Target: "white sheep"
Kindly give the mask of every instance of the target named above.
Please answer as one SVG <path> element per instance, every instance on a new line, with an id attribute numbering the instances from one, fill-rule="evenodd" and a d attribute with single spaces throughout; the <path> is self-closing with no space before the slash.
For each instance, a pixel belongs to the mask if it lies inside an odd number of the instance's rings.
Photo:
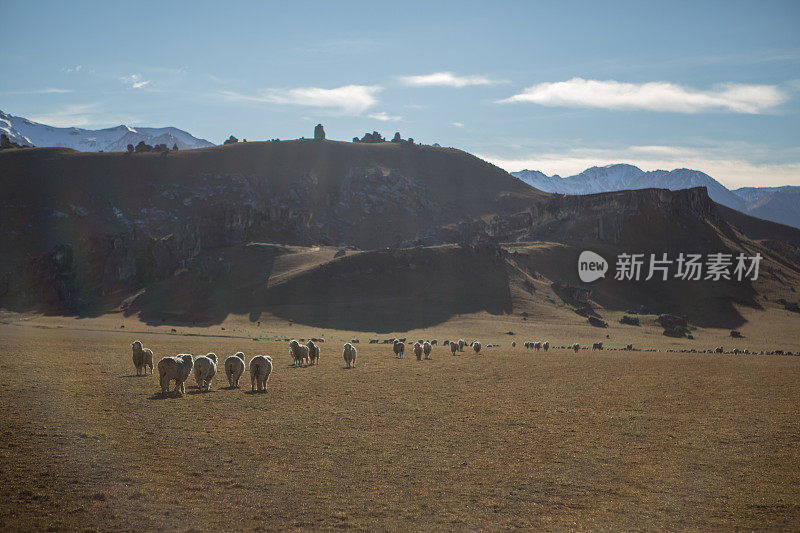
<path id="1" fill-rule="evenodd" d="M 542 344 L 542 347 L 546 353 L 549 350 L 550 344 L 548 341 L 544 341 Z"/>
<path id="2" fill-rule="evenodd" d="M 465 340 L 461 339 L 459 339 L 458 342 L 458 349 L 463 352 L 466 345 L 467 344 Z"/>
<path id="3" fill-rule="evenodd" d="M 393 346 L 393 350 L 396 356 L 400 357 L 398 358 L 403 358 L 405 344 L 404 343 L 397 340 L 395 340 Z"/>
<path id="4" fill-rule="evenodd" d="M 251 377 L 251 391 L 266 392 L 267 390 L 267 383 L 273 368 L 272 358 L 269 356 L 265 356 L 257 355 L 252 358 L 249 365 L 249 369 Z"/>
<path id="5" fill-rule="evenodd" d="M 346 364 L 346 368 L 356 367 L 357 350 L 351 343 L 345 343 L 343 351 L 343 358 Z"/>
<path id="6" fill-rule="evenodd" d="M 184 383 L 190 374 L 193 367 L 193 357 L 189 354 L 181 354 L 175 357 L 165 357 L 160 360 L 158 364 L 159 374 L 159 380 L 163 394 L 169 393 L 169 382 L 175 380 L 175 387 L 174 391 L 176 395 L 182 395 L 185 391 Z"/>
<path id="7" fill-rule="evenodd" d="M 143 347 L 142 343 L 137 340 L 132 343 L 132 351 L 133 363 L 135 367 L 137 376 L 139 376 L 147 373 L 147 367 L 149 366 L 151 375 L 153 372 L 153 354 L 152 350 Z"/>
<path id="8" fill-rule="evenodd" d="M 303 366 L 303 362 L 308 356 L 308 350 L 307 346 L 300 345 L 297 340 L 292 339 L 289 344 L 290 354 L 294 362 L 293 365 L 296 366 Z"/>
<path id="9" fill-rule="evenodd" d="M 315 365 L 319 364 L 320 348 L 311 340 L 309 340 L 306 345 L 308 349 L 309 353 L 309 365 Z"/>
<path id="10" fill-rule="evenodd" d="M 454 357 L 459 349 L 458 343 L 454 342 L 452 342 L 448 345 L 450 346 L 451 353 Z"/>
<path id="11" fill-rule="evenodd" d="M 225 371 L 228 380 L 230 388 L 239 387 L 239 380 L 245 369 L 245 356 L 242 352 L 238 352 L 235 355 L 227 357 L 224 364 Z"/>
<path id="12" fill-rule="evenodd" d="M 413 351 L 415 355 L 417 360 L 422 360 L 422 352 L 423 354 L 422 345 L 418 342 L 416 342 L 413 346 Z"/>
<path id="13" fill-rule="evenodd" d="M 472 344 L 472 346 L 476 354 L 479 353 L 482 347 L 481 343 L 478 341 L 474 341 Z"/>
<path id="14" fill-rule="evenodd" d="M 537 352 L 541 349 L 542 345 L 541 341 L 537 341 L 533 343 L 533 347 Z"/>
<path id="15" fill-rule="evenodd" d="M 210 384 L 212 379 L 216 373 L 217 367 L 217 356 L 213 353 L 209 353 L 205 356 L 198 356 L 194 362 L 194 373 L 196 382 L 199 390 L 204 391 L 210 390 Z"/>
<path id="16" fill-rule="evenodd" d="M 423 346 L 422 347 L 425 359 L 430 359 L 430 355 L 432 350 L 432 343 L 427 341 L 423 344 Z M 432 341 L 435 342 L 437 341 Z"/>

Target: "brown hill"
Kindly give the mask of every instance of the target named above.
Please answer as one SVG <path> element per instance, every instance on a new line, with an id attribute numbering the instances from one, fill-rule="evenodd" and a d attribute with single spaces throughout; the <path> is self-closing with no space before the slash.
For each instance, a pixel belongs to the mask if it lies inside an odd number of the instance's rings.
<path id="1" fill-rule="evenodd" d="M 576 257 L 584 249 L 596 250 L 612 262 L 617 253 L 761 252 L 765 258 L 762 279 L 753 283 L 644 282 L 627 284 L 608 279 L 592 283 L 589 303 L 602 309 L 640 308 L 688 315 L 696 324 L 735 328 L 743 319 L 736 306 L 761 307 L 767 298 L 786 298 L 798 283 L 800 230 L 756 219 L 714 204 L 704 189 L 623 191 L 583 196 L 550 195 L 532 188 L 501 170 L 460 150 L 396 143 L 371 144 L 302 140 L 243 144 L 166 154 L 80 153 L 60 148 L 0 151 L 0 187 L 4 192 L 0 213 L 3 261 L 0 306 L 15 309 L 37 309 L 60 313 L 101 313 L 123 304 L 125 310 L 153 323 L 220 322 L 229 314 L 248 314 L 254 321 L 264 311 L 299 322 L 331 327 L 377 331 L 404 330 L 442 322 L 455 315 L 483 311 L 495 314 L 533 310 L 553 313 L 578 305 L 550 287 L 555 282 L 577 287 Z M 333 257 L 342 246 L 352 248 L 345 257 Z"/>

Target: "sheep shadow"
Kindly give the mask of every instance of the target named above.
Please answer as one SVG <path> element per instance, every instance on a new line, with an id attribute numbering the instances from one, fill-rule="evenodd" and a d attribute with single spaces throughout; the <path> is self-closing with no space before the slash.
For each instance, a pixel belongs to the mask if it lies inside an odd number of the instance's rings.
<path id="1" fill-rule="evenodd" d="M 148 374 L 143 374 L 139 375 L 133 374 L 123 375 L 119 377 L 123 378 L 139 378 L 143 377 L 152 376 L 152 374 Z"/>
<path id="2" fill-rule="evenodd" d="M 171 391 L 166 394 L 160 391 L 158 391 L 146 399 L 151 400 L 163 400 L 174 399 L 181 398 L 175 392 Z"/>
<path id="3" fill-rule="evenodd" d="M 253 395 L 265 394 L 269 391 L 265 389 L 265 390 L 258 391 L 260 390 L 248 390 L 244 391 L 244 394 Z"/>
<path id="4" fill-rule="evenodd" d="M 186 394 L 189 395 L 202 395 L 211 393 L 216 392 L 217 389 L 201 390 L 199 388 L 195 387 L 191 390 L 187 390 Z"/>

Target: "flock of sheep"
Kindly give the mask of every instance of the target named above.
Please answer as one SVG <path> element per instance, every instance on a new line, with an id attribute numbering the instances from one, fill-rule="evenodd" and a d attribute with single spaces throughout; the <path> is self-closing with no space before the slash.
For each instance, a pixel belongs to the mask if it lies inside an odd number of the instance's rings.
<path id="1" fill-rule="evenodd" d="M 199 391 L 210 391 L 211 382 L 217 371 L 217 354 L 210 353 L 196 357 L 186 354 L 162 358 L 158 363 L 159 381 L 163 395 L 168 395 L 170 382 L 175 381 L 174 394 L 180 395 L 185 393 L 185 382 L 193 371 Z M 257 355 L 250 360 L 249 367 L 252 391 L 266 392 L 269 378 L 273 370 L 273 362 L 271 356 Z M 289 340 L 289 353 L 295 367 L 319 365 L 320 347 L 312 339 L 303 344 L 295 340 Z M 133 361 L 137 376 L 146 374 L 148 369 L 153 373 L 153 352 L 137 340 L 132 343 Z M 230 388 L 238 388 L 240 378 L 245 371 L 245 353 L 238 352 L 225 360 L 224 367 Z M 420 340 L 413 343 L 412 349 L 417 360 L 430 360 L 433 346 L 438 344 L 437 340 Z M 354 339 L 344 345 L 342 355 L 346 368 L 355 368 L 357 355 L 355 344 L 359 341 Z M 666 350 L 672 352 L 758 354 L 747 350 L 735 349 L 728 353 L 720 346 L 710 350 Z M 463 338 L 456 341 L 445 340 L 442 344 L 449 347 L 452 356 L 456 356 L 465 350 L 467 343 Z M 396 357 L 403 359 L 407 338 L 384 340 L 391 345 Z M 548 352 L 551 347 L 549 341 L 525 341 L 524 349 Z M 582 348 L 578 342 L 568 346 L 553 347 L 579 352 Z M 469 344 L 476 354 L 480 353 L 483 346 L 477 339 Z M 761 355 L 795 355 L 791 353 L 777 350 L 770 352 L 761 351 Z M 603 342 L 594 342 L 591 351 L 603 351 Z M 633 351 L 633 345 L 629 344 L 620 350 Z M 511 342 L 512 347 L 516 347 L 516 342 Z M 379 342 L 370 339 L 371 344 Z"/>

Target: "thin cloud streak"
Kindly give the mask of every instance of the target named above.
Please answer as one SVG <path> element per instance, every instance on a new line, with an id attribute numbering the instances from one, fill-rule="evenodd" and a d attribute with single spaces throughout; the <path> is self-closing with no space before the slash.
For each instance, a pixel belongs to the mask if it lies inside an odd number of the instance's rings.
<path id="1" fill-rule="evenodd" d="M 493 80 L 485 76 L 479 75 L 458 76 L 452 72 L 445 71 L 425 75 L 399 76 L 398 78 L 401 83 L 408 86 L 419 87 L 429 87 L 436 86 L 462 88 L 467 86 L 486 85 L 491 85 L 505 82 L 498 80 Z"/>
<path id="2" fill-rule="evenodd" d="M 347 114 L 360 115 L 378 103 L 377 94 L 383 90 L 382 86 L 372 85 L 347 85 L 338 88 L 328 89 L 316 87 L 306 87 L 286 89 L 267 89 L 255 96 L 242 94 L 232 91 L 223 91 L 219 93 L 233 101 L 270 103 L 284 105 L 298 105 L 302 106 L 335 109 Z"/>
<path id="3" fill-rule="evenodd" d="M 544 106 L 582 107 L 621 110 L 643 110 L 684 113 L 696 113 L 712 111 L 724 111 L 748 114 L 759 114 L 767 112 L 788 101 L 789 97 L 786 91 L 775 85 L 754 85 L 725 83 L 712 90 L 701 91 L 666 82 L 653 82 L 638 84 L 615 81 L 589 80 L 577 77 L 566 81 L 541 83 L 527 88 L 522 92 L 497 102 L 502 104 L 515 103 L 532 103 Z"/>

